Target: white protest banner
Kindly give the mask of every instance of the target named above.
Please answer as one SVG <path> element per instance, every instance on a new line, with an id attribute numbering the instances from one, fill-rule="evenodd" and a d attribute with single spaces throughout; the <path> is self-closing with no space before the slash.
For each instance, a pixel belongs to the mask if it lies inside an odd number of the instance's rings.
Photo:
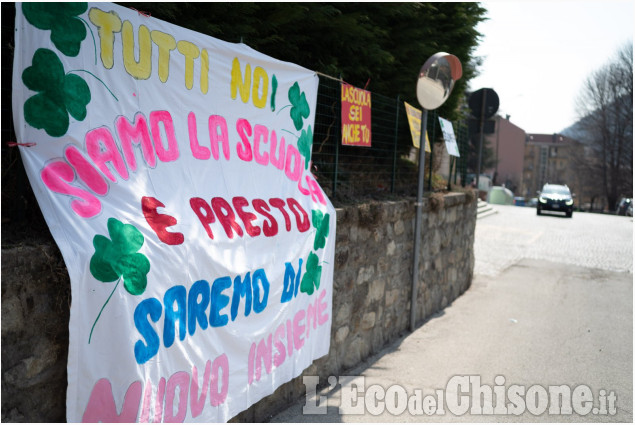
<path id="1" fill-rule="evenodd" d="M 25 3 L 17 5 L 13 81 L 14 121 L 23 162 L 46 222 L 62 253 L 70 275 L 72 297 L 68 367 L 67 418 L 69 422 L 227 421 L 299 374 L 316 359 L 329 352 L 336 215 L 334 209 L 309 170 L 318 84 L 315 72 L 258 53 L 245 45 L 224 42 L 150 17 L 118 5 L 103 3 Z"/>
<path id="2" fill-rule="evenodd" d="M 443 118 L 439 117 L 440 124 L 446 146 L 448 154 L 456 157 L 460 157 L 459 151 L 454 132 L 453 127 L 451 122 Z"/>

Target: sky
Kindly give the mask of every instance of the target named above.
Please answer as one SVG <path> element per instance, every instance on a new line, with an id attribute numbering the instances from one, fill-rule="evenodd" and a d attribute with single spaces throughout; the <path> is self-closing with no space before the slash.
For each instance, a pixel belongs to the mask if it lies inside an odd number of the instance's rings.
<path id="1" fill-rule="evenodd" d="M 485 59 L 480 69 L 481 74 L 470 82 L 470 89 L 491 88 L 498 94 L 500 104 L 498 113 L 503 116 L 510 115 L 510 121 L 528 133 L 539 133 L 550 134 L 560 132 L 577 121 L 576 100 L 582 90 L 585 80 L 595 71 L 614 58 L 619 48 L 633 40 L 635 11 L 635 0 L 555 1 L 499 1 L 483 1 L 482 5 L 487 11 L 488 21 L 479 24 L 477 29 L 483 36 L 475 54 Z"/>

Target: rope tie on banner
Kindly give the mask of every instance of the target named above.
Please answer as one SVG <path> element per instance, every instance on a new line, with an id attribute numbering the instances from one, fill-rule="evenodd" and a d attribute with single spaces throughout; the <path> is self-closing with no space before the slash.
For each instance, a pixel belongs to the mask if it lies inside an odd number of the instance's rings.
<path id="1" fill-rule="evenodd" d="M 344 81 L 340 76 L 340 78 L 336 78 L 326 74 L 316 71 L 314 71 L 315 73 L 316 74 L 323 77 L 333 80 L 341 82 L 345 82 Z"/>
<path id="2" fill-rule="evenodd" d="M 31 147 L 36 146 L 37 143 L 30 142 L 24 143 L 20 143 L 12 141 L 11 142 L 7 142 L 7 146 L 12 147 L 22 146 L 25 147 Z"/>
<path id="3" fill-rule="evenodd" d="M 129 8 L 137 12 L 138 14 L 147 18 L 151 17 L 151 14 L 147 12 L 141 11 L 138 10 L 132 7 Z"/>

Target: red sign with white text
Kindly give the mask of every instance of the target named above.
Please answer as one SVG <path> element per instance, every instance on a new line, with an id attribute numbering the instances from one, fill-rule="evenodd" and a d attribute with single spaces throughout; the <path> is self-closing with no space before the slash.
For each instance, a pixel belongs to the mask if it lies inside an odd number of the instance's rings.
<path id="1" fill-rule="evenodd" d="M 371 147 L 371 92 L 354 87 L 345 83 L 341 83 L 341 109 L 342 131 L 342 145 Z"/>

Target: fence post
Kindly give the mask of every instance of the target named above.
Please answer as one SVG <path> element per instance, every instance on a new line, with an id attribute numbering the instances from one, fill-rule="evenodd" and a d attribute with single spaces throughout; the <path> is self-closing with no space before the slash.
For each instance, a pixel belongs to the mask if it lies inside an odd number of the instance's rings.
<path id="1" fill-rule="evenodd" d="M 393 157 L 393 161 L 391 181 L 391 193 L 394 194 L 395 187 L 396 173 L 397 150 L 398 140 L 399 113 L 400 107 L 400 95 L 398 95 L 397 100 L 396 107 L 395 130 L 394 142 Z"/>
<path id="2" fill-rule="evenodd" d="M 432 137 L 429 138 L 430 142 L 430 148 L 431 150 L 430 155 L 429 166 L 428 189 L 429 193 L 432 189 L 431 186 L 432 182 L 432 178 L 434 151 L 435 132 L 436 126 L 436 121 L 437 115 L 436 111 L 432 111 L 432 116 L 433 120 L 432 127 Z"/>
<path id="3" fill-rule="evenodd" d="M 467 159 L 469 148 L 469 135 L 468 124 L 463 120 L 462 131 L 461 156 L 461 161 L 460 163 L 461 165 L 460 174 L 462 188 L 466 186 L 467 169 Z"/>
<path id="4" fill-rule="evenodd" d="M 460 120 L 457 125 L 458 129 L 458 145 L 460 157 L 457 160 L 457 164 L 455 169 L 454 180 L 454 184 L 457 185 L 457 175 L 459 175 L 463 167 L 464 153 L 463 154 L 464 131 L 463 124 Z M 462 181 L 463 184 L 463 178 Z"/>
<path id="5" fill-rule="evenodd" d="M 332 193 L 334 197 L 336 193 L 337 181 L 338 173 L 339 151 L 339 137 L 338 137 L 334 139 L 335 143 L 335 162 L 334 167 L 333 182 Z"/>
<path id="6" fill-rule="evenodd" d="M 450 191 L 451 191 L 452 178 L 453 166 L 455 166 L 456 162 L 456 158 L 450 155 L 449 158 L 449 170 L 448 179 L 447 190 Z"/>
<path id="7" fill-rule="evenodd" d="M 333 181 L 332 196 L 335 196 L 336 192 L 337 184 L 339 161 L 339 147 L 341 136 L 340 131 L 341 133 L 341 84 L 342 78 L 340 73 L 338 82 L 339 84 L 337 92 L 340 99 L 339 106 L 340 104 L 339 113 L 338 112 L 338 108 L 335 109 L 335 120 L 338 124 L 338 116 L 339 114 L 339 125 L 336 126 L 335 133 L 336 137 L 334 138 L 335 144 L 335 161 L 334 168 Z"/>

